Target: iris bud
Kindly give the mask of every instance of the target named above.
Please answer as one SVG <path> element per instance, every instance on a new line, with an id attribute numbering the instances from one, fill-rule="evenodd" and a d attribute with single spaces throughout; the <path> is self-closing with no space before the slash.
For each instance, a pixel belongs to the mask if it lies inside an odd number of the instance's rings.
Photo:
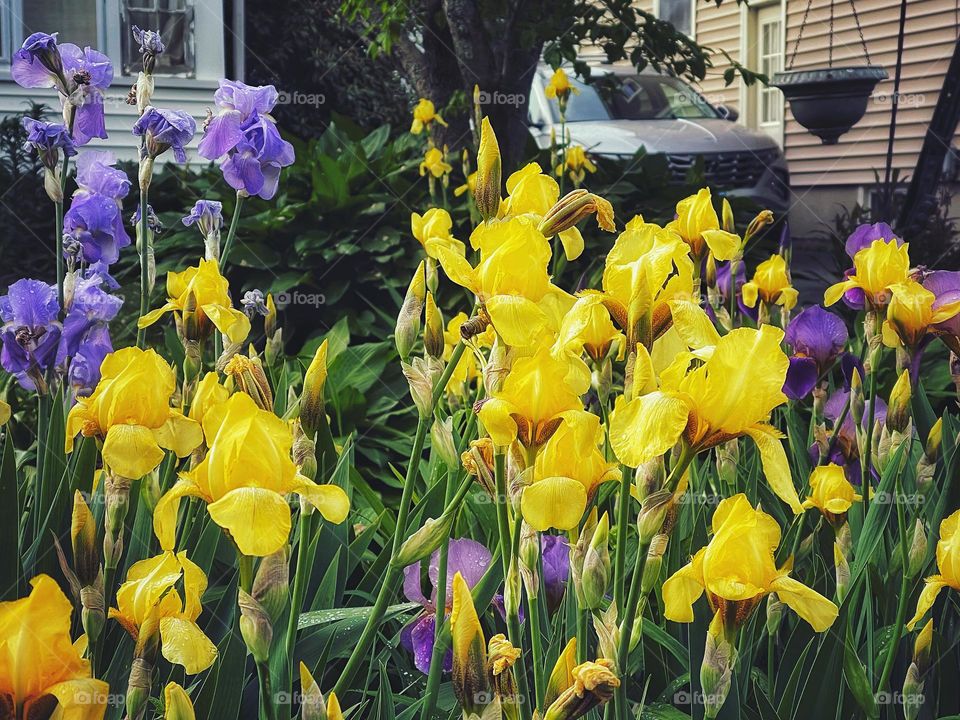
<path id="1" fill-rule="evenodd" d="M 238 603 L 241 611 L 240 624 L 241 635 L 249 651 L 257 663 L 266 663 L 269 658 L 269 651 L 273 636 L 273 627 L 268 613 L 253 597 L 241 588 L 238 592 Z"/>
<path id="2" fill-rule="evenodd" d="M 722 620 L 723 612 L 717 612 L 708 630 L 703 661 L 701 667 L 700 676 L 704 697 L 704 717 L 710 719 L 715 718 L 723 705 L 731 688 L 732 670 L 736 661 L 737 651 Z"/>
<path id="3" fill-rule="evenodd" d="M 408 382 L 411 396 L 422 418 L 428 418 L 432 414 L 433 406 L 433 390 L 443 371 L 443 362 L 428 356 L 424 358 L 413 358 L 409 363 L 401 361 L 401 369 Z"/>
<path id="4" fill-rule="evenodd" d="M 406 539 L 392 562 L 394 566 L 402 568 L 428 557 L 439 548 L 449 535 L 455 516 L 451 511 L 443 514 L 438 518 L 428 518 L 421 527 Z"/>
<path id="5" fill-rule="evenodd" d="M 893 387 L 889 399 L 886 417 L 886 426 L 890 431 L 904 432 L 910 419 L 911 384 L 908 370 L 904 370 Z"/>
<path id="6" fill-rule="evenodd" d="M 193 705 L 186 691 L 178 684 L 174 682 L 169 682 L 164 689 L 164 720 L 195 720 L 195 713 Z"/>
<path id="7" fill-rule="evenodd" d="M 607 513 L 603 513 L 599 520 L 587 546 L 582 568 L 581 587 L 584 602 L 581 608 L 593 610 L 600 607 L 610 580 L 611 563 L 608 546 L 609 530 L 609 521 Z"/>
<path id="8" fill-rule="evenodd" d="M 591 214 L 595 214 L 600 228 L 609 232 L 615 232 L 616 228 L 612 206 L 607 200 L 585 190 L 579 189 L 572 191 L 559 200 L 547 213 L 542 220 L 538 228 L 541 233 L 548 238 L 572 228 L 580 221 Z"/>
<path id="9" fill-rule="evenodd" d="M 667 490 L 660 490 L 646 497 L 642 504 L 638 520 L 638 527 L 641 545 L 649 545 L 655 535 L 660 532 L 668 511 L 673 505 L 673 493 Z"/>
<path id="10" fill-rule="evenodd" d="M 328 342 L 325 338 L 318 348 L 304 376 L 303 391 L 300 398 L 299 416 L 305 432 L 309 436 L 314 436 L 319 428 L 326 422 L 324 395 L 325 384 L 327 377 L 327 364 Z"/>
<path id="11" fill-rule="evenodd" d="M 229 360 L 224 369 L 224 373 L 233 377 L 234 381 L 240 389 L 252 398 L 260 409 L 272 412 L 274 400 L 273 394 L 259 358 L 254 356 L 250 357 L 238 353 Z"/>
<path id="12" fill-rule="evenodd" d="M 918 518 L 915 522 L 910 548 L 908 554 L 908 564 L 906 570 L 908 577 L 916 577 L 922 570 L 926 560 L 928 543 L 924 527 L 922 521 Z"/>
<path id="13" fill-rule="evenodd" d="M 435 301 L 432 293 L 428 291 L 426 294 L 425 315 L 426 320 L 424 330 L 424 350 L 435 359 L 443 355 L 445 345 L 443 317 Z"/>
<path id="14" fill-rule="evenodd" d="M 398 352 L 402 360 L 406 361 L 409 357 L 420 331 L 421 316 L 426 296 L 426 266 L 422 260 L 412 277 L 397 319 L 395 330 L 395 341 Z"/>
<path id="15" fill-rule="evenodd" d="M 496 217 L 499 212 L 501 196 L 501 157 L 497 138 L 488 118 L 484 117 L 481 123 L 481 134 L 478 155 L 477 179 L 474 194 L 477 208 L 482 218 L 487 221 Z"/>
<path id="16" fill-rule="evenodd" d="M 327 720 L 328 716 L 327 707 L 319 687 L 306 665 L 301 661 L 299 667 L 301 686 L 301 720 Z"/>
<path id="17" fill-rule="evenodd" d="M 595 708 L 607 702 L 621 682 L 616 673 L 615 666 L 612 660 L 602 658 L 592 662 L 586 662 L 576 666 L 572 671 L 573 684 L 566 688 L 546 710 L 543 720 L 573 720 L 582 717 Z"/>

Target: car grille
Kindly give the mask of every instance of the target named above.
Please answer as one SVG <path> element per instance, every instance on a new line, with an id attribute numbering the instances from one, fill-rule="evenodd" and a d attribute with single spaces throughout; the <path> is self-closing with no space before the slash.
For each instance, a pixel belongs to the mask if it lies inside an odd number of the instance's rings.
<path id="1" fill-rule="evenodd" d="M 686 181 L 692 168 L 697 166 L 699 157 L 703 159 L 702 169 L 706 182 L 714 188 L 735 189 L 755 187 L 769 166 L 777 160 L 778 154 L 776 150 L 763 150 L 716 153 L 710 153 L 699 155 L 667 154 L 666 159 L 675 183 L 681 183 Z"/>

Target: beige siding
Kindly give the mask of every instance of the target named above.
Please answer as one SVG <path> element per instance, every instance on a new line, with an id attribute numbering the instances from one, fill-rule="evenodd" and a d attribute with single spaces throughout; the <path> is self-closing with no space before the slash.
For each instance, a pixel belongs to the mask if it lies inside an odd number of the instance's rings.
<path id="1" fill-rule="evenodd" d="M 785 142 L 794 188 L 816 185 L 870 185 L 874 180 L 874 170 L 882 173 L 885 162 L 898 33 L 899 3 L 892 0 L 869 0 L 856 3 L 872 63 L 884 66 L 891 77 L 878 85 L 863 120 L 833 146 L 823 146 L 786 112 Z M 901 87 L 901 100 L 892 166 L 908 173 L 912 170 L 957 39 L 957 17 L 952 0 L 910 0 L 907 12 Z M 849 4 L 837 2 L 832 34 L 829 16 L 830 0 L 814 0 L 795 61 L 794 69 L 812 69 L 826 65 L 831 37 L 834 42 L 833 60 L 835 65 L 863 64 L 863 51 Z M 787 63 L 793 52 L 807 0 L 787 0 Z"/>
<path id="2" fill-rule="evenodd" d="M 725 50 L 736 62 L 743 62 L 740 57 L 740 21 L 741 13 L 739 4 L 728 0 L 719 7 L 712 3 L 697 3 L 695 21 L 695 39 L 700 45 L 717 50 Z M 700 84 L 700 89 L 706 98 L 713 103 L 739 109 L 739 90 L 737 82 L 727 87 L 724 81 L 723 74 L 730 64 L 723 55 L 718 52 L 711 57 L 715 66 L 709 70 L 707 76 Z"/>

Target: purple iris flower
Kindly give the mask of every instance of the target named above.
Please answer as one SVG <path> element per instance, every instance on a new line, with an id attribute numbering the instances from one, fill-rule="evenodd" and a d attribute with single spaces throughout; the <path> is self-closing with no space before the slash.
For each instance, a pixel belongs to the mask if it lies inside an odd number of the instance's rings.
<path id="1" fill-rule="evenodd" d="M 57 365 L 64 365 L 70 359 L 69 378 L 78 395 L 89 394 L 99 379 L 99 368 L 105 355 L 112 351 L 108 323 L 117 315 L 123 302 L 122 298 L 110 294 L 105 290 L 111 286 L 100 273 L 88 269 L 84 277 L 77 282 L 67 312 L 57 354 Z"/>
<path id="2" fill-rule="evenodd" d="M 195 120 L 184 111 L 164 109 L 148 106 L 134 125 L 133 134 L 146 137 L 146 152 L 149 157 L 156 158 L 168 149 L 172 149 L 176 160 L 180 162 L 186 162 L 185 146 L 192 140 L 196 130 Z"/>
<path id="3" fill-rule="evenodd" d="M 68 374 L 69 383 L 73 386 L 75 394 L 80 397 L 90 395 L 101 378 L 100 367 L 107 354 L 114 352 L 107 324 L 96 324 L 84 336 L 82 341 L 71 361 Z"/>
<path id="4" fill-rule="evenodd" d="M 90 150 L 83 153 L 76 161 L 77 171 L 76 179 L 80 189 L 77 193 L 96 193 L 118 201 L 127 196 L 131 187 L 131 183 L 125 172 L 115 166 L 116 160 L 112 153 L 105 151 L 94 151 Z"/>
<path id="5" fill-rule="evenodd" d="M 165 50 L 165 46 L 162 40 L 160 33 L 150 30 L 144 30 L 134 24 L 132 28 L 132 33 L 135 40 L 139 45 L 139 51 L 141 55 L 145 54 L 149 54 L 154 56 L 162 54 Z"/>
<path id="6" fill-rule="evenodd" d="M 84 145 L 94 138 L 106 139 L 103 98 L 104 92 L 112 83 L 114 72 L 110 59 L 105 55 L 89 47 L 82 49 L 72 43 L 65 43 L 59 46 L 69 91 L 64 102 L 72 106 L 74 114 L 72 126 L 73 141 L 78 145 Z"/>
<path id="7" fill-rule="evenodd" d="M 467 538 L 449 540 L 445 602 L 439 607 L 436 588 L 439 577 L 439 550 L 432 554 L 427 571 L 431 589 L 428 597 L 424 595 L 421 585 L 421 561 L 404 568 L 404 593 L 408 600 L 421 605 L 425 611 L 401 631 L 401 643 L 413 653 L 415 666 L 425 674 L 429 672 L 434 643 L 436 617 L 442 612 L 444 617 L 452 604 L 453 590 L 453 578 L 457 572 L 461 573 L 468 587 L 473 588 L 480 580 L 488 568 L 492 558 L 488 549 L 480 543 Z M 452 666 L 452 652 L 448 651 L 444 659 L 443 669 L 448 672 Z"/>
<path id="8" fill-rule="evenodd" d="M 0 317 L 3 321 L 0 336 L 2 347 L 0 354 L 0 366 L 17 377 L 22 387 L 31 391 L 42 385 L 43 372 L 53 363 L 61 333 L 61 326 L 57 319 L 59 308 L 57 297 L 57 288 L 39 280 L 21 279 L 9 286 L 7 295 L 0 297 Z"/>
<path id="9" fill-rule="evenodd" d="M 716 286 L 719 293 L 722 306 L 729 311 L 731 287 L 731 271 L 729 262 L 717 262 L 716 267 Z M 746 282 L 746 271 L 745 262 L 738 263 L 735 283 L 737 300 L 737 305 L 741 314 L 749 317 L 755 321 L 757 319 L 758 307 L 751 308 L 745 305 L 742 300 L 741 289 Z M 711 306 L 707 305 L 705 309 L 713 321 L 717 320 L 714 310 Z"/>
<path id="10" fill-rule="evenodd" d="M 42 121 L 27 117 L 23 117 L 22 124 L 27 133 L 27 139 L 24 145 L 25 149 L 35 148 L 43 165 L 51 170 L 56 169 L 60 159 L 61 150 L 67 158 L 77 154 L 77 150 L 67 129 L 63 124 Z"/>
<path id="11" fill-rule="evenodd" d="M 875 241 L 879 239 L 887 241 L 895 238 L 899 247 L 903 242 L 888 224 L 883 222 L 873 224 L 860 224 L 850 235 L 845 244 L 845 249 L 848 256 L 852 259 L 860 250 L 870 246 Z"/>
<path id="12" fill-rule="evenodd" d="M 214 98 L 219 111 L 208 119 L 198 149 L 200 156 L 213 160 L 228 155 L 222 167 L 225 179 L 236 190 L 270 200 L 277 191 L 280 169 L 294 163 L 294 151 L 292 145 L 281 137 L 274 121 L 269 115 L 279 96 L 274 86 L 252 87 L 236 81 L 222 80 Z"/>
<path id="13" fill-rule="evenodd" d="M 794 400 L 802 399 L 812 391 L 820 377 L 828 370 L 845 346 L 849 336 L 846 326 L 841 318 L 819 306 L 810 306 L 792 319 L 785 333 L 785 341 L 792 346 L 793 350 L 783 390 L 788 397 Z"/>
<path id="14" fill-rule="evenodd" d="M 558 610 L 562 601 L 569 575 L 569 545 L 565 536 L 543 534 L 541 542 L 541 547 L 543 570 L 543 586 L 545 590 L 548 612 L 552 613 Z"/>
<path id="15" fill-rule="evenodd" d="M 293 164 L 295 158 L 293 147 L 290 143 L 282 139 L 272 119 L 261 115 L 253 115 L 244 129 L 243 137 L 223 164 L 221 169 L 228 184 L 237 191 L 244 191 L 249 195 L 257 195 L 266 200 L 272 199 L 276 193 L 281 168 Z"/>
<path id="16" fill-rule="evenodd" d="M 66 94 L 64 86 L 64 65 L 57 43 L 57 33 L 51 34 L 39 32 L 32 34 L 23 42 L 22 46 L 13 56 L 10 66 L 11 76 L 23 88 L 44 88 L 57 87 Z"/>
<path id="17" fill-rule="evenodd" d="M 220 79 L 219 88 L 213 96 L 218 111 L 207 120 L 202 138 L 198 147 L 198 152 L 201 156 L 210 160 L 216 160 L 234 149 L 244 138 L 244 130 L 251 116 L 270 113 L 278 100 L 278 94 L 274 86 L 249 86 L 244 83 L 225 79 Z"/>
<path id="18" fill-rule="evenodd" d="M 80 193 L 74 197 L 70 209 L 64 214 L 64 237 L 82 244 L 82 257 L 85 262 L 92 263 L 101 261 L 109 265 L 118 260 L 120 249 L 130 245 L 131 240 L 124 227 L 120 208 L 115 200 L 98 193 Z"/>
<path id="19" fill-rule="evenodd" d="M 191 210 L 189 215 L 182 218 L 183 225 L 188 227 L 196 224 L 205 238 L 213 232 L 217 232 L 223 227 L 222 203 L 215 201 L 201 200 L 197 201 Z"/>
<path id="20" fill-rule="evenodd" d="M 960 271 L 932 271 L 924 277 L 922 283 L 924 287 L 935 295 L 935 300 L 931 309 L 936 310 L 945 304 L 960 301 Z M 953 352 L 960 355 L 960 316 L 955 316 L 934 326 L 936 333 Z"/>

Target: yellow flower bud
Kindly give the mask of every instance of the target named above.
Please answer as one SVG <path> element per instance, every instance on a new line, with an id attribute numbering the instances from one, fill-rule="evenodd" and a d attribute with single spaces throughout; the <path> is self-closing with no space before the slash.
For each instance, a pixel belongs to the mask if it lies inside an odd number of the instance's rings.
<path id="1" fill-rule="evenodd" d="M 424 261 L 421 261 L 412 277 L 399 313 L 395 330 L 395 342 L 400 356 L 403 361 L 408 359 L 419 334 L 421 317 L 426 297 L 426 267 Z"/>
<path id="2" fill-rule="evenodd" d="M 242 637 L 249 651 L 257 663 L 266 663 L 269 659 L 269 651 L 273 636 L 273 627 L 268 613 L 259 602 L 241 588 L 238 592 L 238 599 L 241 615 L 239 623 Z"/>
<path id="3" fill-rule="evenodd" d="M 183 688 L 175 682 L 169 682 L 164 689 L 164 720 L 195 720 L 195 715 L 194 708 L 189 696 Z"/>
<path id="4" fill-rule="evenodd" d="M 886 417 L 886 427 L 891 431 L 904 432 L 910 419 L 911 384 L 908 370 L 904 370 L 893 387 L 889 399 Z"/>
<path id="5" fill-rule="evenodd" d="M 300 696 L 301 714 L 301 720 L 328 720 L 328 710 L 321 691 L 314 678 L 305 664 L 301 661 L 299 667 L 301 686 Z"/>
<path id="6" fill-rule="evenodd" d="M 484 117 L 481 123 L 481 133 L 478 157 L 477 179 L 474 193 L 476 205 L 482 218 L 486 221 L 496 217 L 499 211 L 501 196 L 501 157 L 497 138 L 488 118 Z"/>
<path id="7" fill-rule="evenodd" d="M 306 434 L 311 437 L 315 435 L 317 431 L 326 421 L 324 395 L 325 384 L 327 377 L 327 364 L 328 342 L 326 338 L 317 349 L 313 358 L 304 376 L 303 389 L 300 399 L 299 417 Z"/>
<path id="8" fill-rule="evenodd" d="M 428 291 L 426 295 L 425 314 L 426 320 L 424 330 L 424 349 L 431 356 L 438 358 L 443 355 L 445 345 L 444 338 L 444 324 L 442 315 L 435 301 L 432 293 Z"/>
<path id="9" fill-rule="evenodd" d="M 609 232 L 615 232 L 616 228 L 612 205 L 607 200 L 585 190 L 579 189 L 572 191 L 559 200 L 547 213 L 542 220 L 538 228 L 543 235 L 548 238 L 572 228 L 580 221 L 589 215 L 595 214 L 599 228 Z"/>
<path id="10" fill-rule="evenodd" d="M 450 619 L 452 651 L 453 658 L 451 680 L 455 694 L 463 710 L 468 716 L 472 713 L 481 716 L 492 699 L 492 691 L 487 670 L 487 653 L 483 633 L 468 585 L 458 571 L 453 578 L 453 601 Z"/>
<path id="11" fill-rule="evenodd" d="M 71 524 L 71 539 L 74 563 L 73 568 L 81 587 L 93 585 L 100 571 L 100 562 L 97 541 L 97 528 L 94 518 L 81 493 L 77 489 L 74 496 L 74 503 Z"/>

